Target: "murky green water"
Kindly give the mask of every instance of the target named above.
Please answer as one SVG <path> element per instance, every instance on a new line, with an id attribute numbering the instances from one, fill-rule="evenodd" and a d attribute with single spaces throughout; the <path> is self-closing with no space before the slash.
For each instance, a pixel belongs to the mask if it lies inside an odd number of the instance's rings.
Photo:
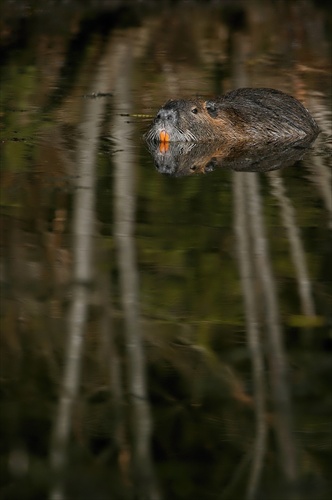
<path id="1" fill-rule="evenodd" d="M 331 239 L 332 217 L 331 176 L 331 18 L 325 2 L 251 2 L 185 2 L 174 5 L 105 2 L 100 5 L 5 3 L 2 8 L 1 35 L 2 58 L 1 67 L 1 325 L 0 500 L 39 499 L 97 500 L 112 499 L 324 500 L 330 498 L 331 429 Z M 270 172 L 241 172 L 222 167 L 205 174 L 170 176 L 159 172 L 142 137 L 159 107 L 169 98 L 217 95 L 242 86 L 278 88 L 300 99 L 310 111 L 321 131 L 314 144 L 295 165 Z"/>

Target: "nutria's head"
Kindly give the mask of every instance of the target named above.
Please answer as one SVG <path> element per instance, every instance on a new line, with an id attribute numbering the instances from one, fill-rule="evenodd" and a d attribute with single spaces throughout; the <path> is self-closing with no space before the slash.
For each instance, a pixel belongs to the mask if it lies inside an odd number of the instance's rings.
<path id="1" fill-rule="evenodd" d="M 202 142 L 210 141 L 215 139 L 222 140 L 221 130 L 222 124 L 220 119 L 217 127 L 213 115 L 213 111 L 210 107 L 209 101 L 205 101 L 200 99 L 190 99 L 186 100 L 170 100 L 160 109 L 155 118 L 151 127 L 144 137 L 149 141 L 156 142 L 181 142 L 185 141 Z"/>

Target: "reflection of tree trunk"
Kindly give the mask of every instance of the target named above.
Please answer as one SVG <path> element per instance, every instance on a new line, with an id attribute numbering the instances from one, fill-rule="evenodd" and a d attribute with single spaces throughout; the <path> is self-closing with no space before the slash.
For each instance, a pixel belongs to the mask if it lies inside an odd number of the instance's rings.
<path id="1" fill-rule="evenodd" d="M 151 421 L 145 372 L 145 364 L 140 323 L 138 271 L 136 262 L 134 233 L 135 227 L 135 160 L 132 153 L 132 145 L 128 139 L 133 132 L 133 127 L 131 123 L 116 115 L 114 119 L 114 134 L 121 143 L 114 154 L 115 174 L 115 235 L 118 254 L 122 302 L 124 311 L 129 391 L 132 411 L 131 420 L 132 425 L 133 457 L 135 497 L 140 500 L 156 500 L 160 498 L 155 482 L 150 448 L 151 428 Z M 132 56 L 133 45 L 125 42 L 119 49 L 121 62 L 118 68 L 118 75 L 114 91 L 116 107 L 127 113 L 131 113 L 131 90 L 129 85 L 131 76 Z"/>
<path id="2" fill-rule="evenodd" d="M 235 230 L 237 238 L 237 244 L 240 274 L 244 298 L 247 332 L 247 338 L 251 359 L 253 374 L 255 406 L 256 429 L 251 468 L 246 497 L 249 500 L 253 500 L 256 496 L 262 470 L 266 447 L 266 436 L 267 432 L 265 416 L 265 394 L 264 371 L 264 361 L 259 332 L 259 325 L 255 287 L 253 258 L 248 231 L 248 209 L 246 199 L 245 174 L 236 171 L 233 175 L 235 211 Z M 233 44 L 234 52 L 232 72 L 234 83 L 239 87 L 247 85 L 247 72 L 245 63 L 249 46 L 248 36 L 244 33 L 236 33 L 233 38 Z"/>
<path id="3" fill-rule="evenodd" d="M 68 326 L 68 340 L 63 381 L 53 433 L 50 454 L 51 467 L 54 474 L 54 484 L 50 494 L 51 500 L 61 500 L 65 497 L 63 489 L 64 474 L 67 461 L 67 449 L 70 433 L 70 427 L 74 402 L 78 392 L 80 377 L 80 372 L 83 338 L 86 324 L 89 295 L 89 287 L 93 278 L 92 257 L 92 241 L 94 229 L 95 189 L 95 162 L 97 154 L 99 124 L 103 109 L 102 100 L 86 100 L 84 114 L 80 128 L 80 137 L 77 147 L 77 162 L 79 170 L 76 185 L 73 213 L 73 277 L 72 300 L 69 311 Z M 102 60 L 93 87 L 93 91 L 96 87 L 101 91 L 107 92 L 107 80 Z"/>
<path id="4" fill-rule="evenodd" d="M 124 407 L 125 403 L 122 387 L 122 370 L 120 357 L 118 352 L 112 324 L 111 293 L 109 276 L 102 273 L 99 277 L 99 288 L 101 295 L 103 313 L 101 317 L 101 338 L 102 342 L 101 359 L 109 368 L 110 388 L 113 405 L 113 413 L 114 423 L 112 431 L 118 454 L 118 460 L 122 478 L 122 482 L 124 490 L 124 498 L 129 497 L 129 483 L 130 483 L 128 470 L 129 452 L 125 427 L 125 411 Z M 103 262 L 106 262 L 107 256 L 102 254 L 101 257 Z"/>
<path id="5" fill-rule="evenodd" d="M 315 314 L 314 304 L 312 298 L 311 286 L 306 264 L 305 255 L 298 226 L 296 224 L 294 210 L 289 199 L 286 195 L 282 179 L 277 171 L 269 172 L 268 176 L 272 187 L 272 192 L 278 201 L 284 225 L 287 231 L 293 263 L 296 271 L 299 293 L 301 301 L 303 313 L 307 316 L 314 316 Z"/>
<path id="6" fill-rule="evenodd" d="M 284 347 L 282 341 L 282 333 L 280 323 L 276 290 L 270 262 L 264 228 L 258 184 L 258 174 L 249 173 L 244 176 L 249 203 L 248 210 L 258 277 L 261 283 L 266 307 L 266 320 L 267 326 L 266 330 L 268 357 L 270 368 L 271 384 L 275 409 L 275 425 L 280 457 L 281 466 L 285 477 L 288 482 L 294 484 L 297 478 L 297 472 L 295 446 L 291 428 L 292 414 Z M 232 73 L 235 86 L 248 86 L 248 80 L 245 65 L 246 53 L 248 49 L 248 42 L 245 32 L 234 34 L 233 42 L 234 52 Z M 248 495 L 253 493 L 253 476 L 249 485 Z M 261 367 L 256 366 L 257 376 Z M 254 342 L 252 337 L 249 342 Z"/>
<path id="7" fill-rule="evenodd" d="M 325 151 L 328 159 L 328 164 L 325 164 L 324 159 L 321 155 L 307 155 L 304 159 L 304 163 L 311 173 L 310 179 L 316 186 L 319 192 L 329 216 L 329 228 L 332 229 L 332 193 L 331 186 L 332 182 L 331 159 L 331 133 L 330 110 L 326 104 L 311 96 L 308 100 L 309 107 L 322 133 L 316 138 L 315 151 Z"/>
<path id="8" fill-rule="evenodd" d="M 264 233 L 264 226 L 257 175 L 252 173 L 246 175 L 246 181 L 249 200 L 250 221 L 254 247 L 254 252 L 265 305 L 267 327 L 266 332 L 268 357 L 269 361 L 272 393 L 275 407 L 275 426 L 279 447 L 281 464 L 285 477 L 291 484 L 297 480 L 297 471 L 295 445 L 292 433 L 292 413 L 285 351 L 284 351 L 279 314 L 276 288 L 269 257 L 266 237 Z"/>
<path id="9" fill-rule="evenodd" d="M 311 182 L 315 185 L 318 191 L 325 206 L 326 210 L 328 214 L 328 227 L 332 230 L 332 189 L 331 191 L 332 175 L 331 166 L 324 165 L 324 162 L 322 157 L 311 155 L 304 158 L 304 163 L 306 167 L 310 170 L 310 174 L 309 178 Z M 320 139 L 318 136 L 317 143 Z M 317 146 L 317 150 L 319 150 L 319 146 Z"/>
<path id="10" fill-rule="evenodd" d="M 256 427 L 255 440 L 253 450 L 253 458 L 251 466 L 251 470 L 246 499 L 251 500 L 256 498 L 257 490 L 262 470 L 263 462 L 266 450 L 266 437 L 265 402 L 264 363 L 259 332 L 259 325 L 255 290 L 254 269 L 252 263 L 252 254 L 249 241 L 247 214 L 245 199 L 245 188 L 244 184 L 245 180 L 243 172 L 233 173 L 234 195 L 235 230 L 237 238 L 237 247 L 239 262 L 239 266 L 244 297 L 247 330 L 248 347 L 249 347 L 253 370 Z"/>

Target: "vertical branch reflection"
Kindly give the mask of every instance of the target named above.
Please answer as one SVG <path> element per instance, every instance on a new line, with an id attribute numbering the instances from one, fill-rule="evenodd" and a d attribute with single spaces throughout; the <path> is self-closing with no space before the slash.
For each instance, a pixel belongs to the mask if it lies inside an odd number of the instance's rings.
<path id="1" fill-rule="evenodd" d="M 283 346 L 282 333 L 279 315 L 279 309 L 275 284 L 270 261 L 264 227 L 258 183 L 258 175 L 249 173 L 243 176 L 247 194 L 250 229 L 252 236 L 254 257 L 256 262 L 258 278 L 260 281 L 265 304 L 267 352 L 270 370 L 270 380 L 275 410 L 275 427 L 279 449 L 279 457 L 284 476 L 290 484 L 295 484 L 297 477 L 296 451 L 292 431 L 292 415 L 291 400 L 288 385 L 288 377 L 286 363 L 286 354 Z M 237 33 L 233 39 L 236 57 L 234 57 L 233 78 L 237 86 L 247 86 L 248 80 L 244 63 L 247 44 L 245 33 Z M 253 483 L 250 483 L 247 495 L 254 494 Z"/>
<path id="2" fill-rule="evenodd" d="M 310 172 L 309 179 L 315 186 L 320 195 L 325 207 L 326 211 L 328 215 L 328 225 L 329 229 L 332 229 L 332 192 L 331 188 L 332 180 L 332 172 L 330 166 L 325 165 L 322 157 L 315 155 L 311 155 L 311 157 L 304 158 L 304 163 L 307 168 Z M 317 141 L 318 145 L 321 139 L 319 135 Z M 319 147 L 317 145 L 317 150 Z"/>
<path id="3" fill-rule="evenodd" d="M 253 375 L 256 428 L 251 467 L 246 495 L 247 500 L 255 500 L 263 468 L 263 463 L 266 451 L 267 426 L 266 421 L 266 397 L 264 375 L 264 358 L 260 335 L 257 298 L 255 291 L 255 269 L 251 246 L 249 225 L 248 200 L 246 193 L 246 173 L 233 173 L 234 198 L 235 230 L 237 241 L 239 268 L 244 299 L 248 346 L 250 353 Z M 239 87 L 248 85 L 247 69 L 245 63 L 249 45 L 248 35 L 244 32 L 238 32 L 233 35 L 234 54 L 232 72 L 233 79 L 235 86 Z"/>
<path id="4" fill-rule="evenodd" d="M 293 263 L 296 272 L 300 299 L 301 301 L 303 313 L 307 316 L 314 316 L 315 312 L 310 281 L 306 263 L 305 255 L 298 226 L 297 226 L 295 218 L 294 210 L 289 199 L 286 195 L 282 179 L 277 171 L 268 173 L 268 175 L 272 188 L 272 192 L 278 201 L 282 219 L 288 235 Z"/>
<path id="5" fill-rule="evenodd" d="M 266 451 L 266 440 L 267 428 L 265 416 L 266 411 L 264 373 L 264 361 L 260 338 L 259 325 L 256 297 L 253 291 L 255 287 L 254 270 L 252 260 L 252 254 L 250 246 L 250 240 L 247 221 L 247 210 L 245 198 L 245 178 L 243 173 L 233 173 L 235 228 L 240 274 L 244 298 L 246 321 L 247 340 L 251 358 L 253 374 L 256 427 L 253 455 L 246 499 L 251 500 L 256 498 L 259 483 L 262 471 L 264 458 Z"/>
<path id="6" fill-rule="evenodd" d="M 116 115 L 113 124 L 118 138 L 122 143 L 114 154 L 115 175 L 114 180 L 114 209 L 115 237 L 117 250 L 121 290 L 121 297 L 124 313 L 128 372 L 127 373 L 132 415 L 131 424 L 133 451 L 133 470 L 134 476 L 135 498 L 142 500 L 158 500 L 160 496 L 155 480 L 150 448 L 151 430 L 151 419 L 148 399 L 147 386 L 139 307 L 139 291 L 138 274 L 135 251 L 135 161 L 128 138 L 133 132 L 133 126 L 122 118 Z M 119 64 L 114 96 L 117 107 L 121 106 L 121 110 L 127 113 L 131 112 L 131 95 L 130 82 L 132 62 L 132 52 L 133 48 L 128 41 L 118 46 Z"/>
<path id="7" fill-rule="evenodd" d="M 64 476 L 68 459 L 68 452 L 67 448 L 70 435 L 73 407 L 79 388 L 83 340 L 86 325 L 89 295 L 89 290 L 93 277 L 92 254 L 92 242 L 95 219 L 94 213 L 95 207 L 96 162 L 99 130 L 99 124 L 103 109 L 102 100 L 84 100 L 84 113 L 79 131 L 80 135 L 77 146 L 77 163 L 79 171 L 76 180 L 73 211 L 73 276 L 72 301 L 69 309 L 68 324 L 68 341 L 66 353 L 64 375 L 52 437 L 50 455 L 50 465 L 55 479 L 50 494 L 50 500 L 61 500 L 65 498 L 64 487 Z M 107 91 L 107 77 L 101 63 L 92 87 L 93 91 L 96 85 L 101 91 Z"/>
<path id="8" fill-rule="evenodd" d="M 120 470 L 124 494 L 124 498 L 129 497 L 129 485 L 130 483 L 128 471 L 129 455 L 129 447 L 127 439 L 125 421 L 125 400 L 123 392 L 123 381 L 122 366 L 115 337 L 112 320 L 113 317 L 111 289 L 109 276 L 100 269 L 99 278 L 99 282 L 101 294 L 102 314 L 100 320 L 101 346 L 101 362 L 103 362 L 108 366 L 109 380 L 109 384 L 113 406 L 113 433 L 118 455 L 118 462 Z M 108 257 L 102 251 L 99 256 L 104 263 Z"/>
<path id="9" fill-rule="evenodd" d="M 257 175 L 252 173 L 245 176 L 249 200 L 249 208 L 251 229 L 253 241 L 254 252 L 265 305 L 267 352 L 270 368 L 270 380 L 275 409 L 275 427 L 279 448 L 281 466 L 285 477 L 290 484 L 294 484 L 297 478 L 297 470 L 295 444 L 292 432 L 292 412 L 285 352 L 283 344 L 282 331 L 280 321 L 277 294 L 268 251 L 267 241 L 264 230 L 264 226 Z"/>

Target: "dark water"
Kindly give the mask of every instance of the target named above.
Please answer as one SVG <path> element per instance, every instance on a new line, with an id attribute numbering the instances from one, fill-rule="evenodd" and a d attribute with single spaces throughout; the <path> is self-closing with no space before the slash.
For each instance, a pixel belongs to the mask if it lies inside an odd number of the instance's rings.
<path id="1" fill-rule="evenodd" d="M 247 2 L 120 3 L 52 3 L 4 2 L 1 17 L 1 277 L 1 402 L 0 425 L 1 499 L 96 500 L 113 499 L 326 500 L 332 493 L 330 472 L 332 428 L 331 367 L 331 239 L 332 217 L 331 178 L 331 17 L 327 2 Z M 168 98 L 220 94 L 241 86 L 278 88 L 295 96 L 308 108 L 322 130 L 311 149 L 292 166 L 271 172 L 238 172 L 228 168 L 216 168 L 213 172 L 176 177 L 160 174 L 142 137 L 156 111 Z"/>

